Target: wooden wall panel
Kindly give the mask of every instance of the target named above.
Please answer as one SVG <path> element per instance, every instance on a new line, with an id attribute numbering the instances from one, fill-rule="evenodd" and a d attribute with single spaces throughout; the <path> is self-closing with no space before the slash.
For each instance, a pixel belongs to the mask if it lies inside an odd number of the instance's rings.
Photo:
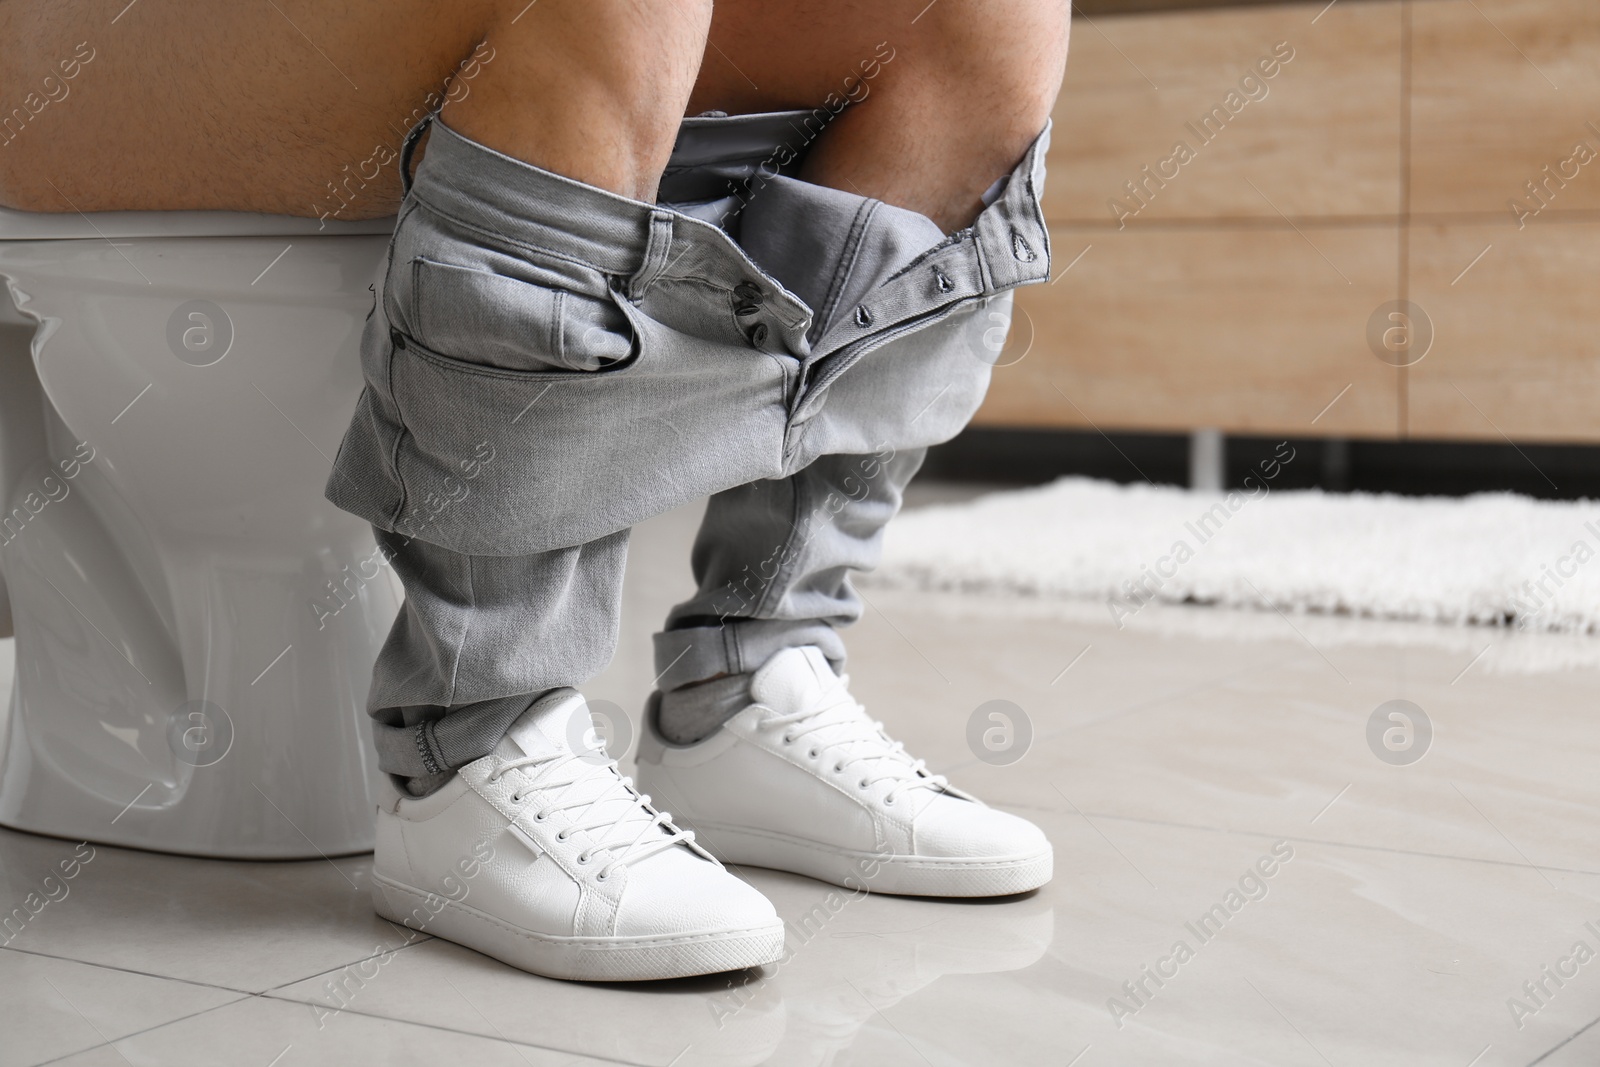
<path id="1" fill-rule="evenodd" d="M 1392 432 L 1396 419 L 1393 371 L 1372 357 L 1364 337 L 1371 309 L 1393 297 L 1394 235 L 1388 227 L 1345 227 L 1297 233 L 1287 229 L 1133 229 L 1109 239 L 1105 233 L 1056 227 L 1051 236 L 1062 262 L 1093 244 L 1081 260 L 1056 282 L 1019 291 L 1012 341 L 1001 358 L 979 424 L 1117 428 L 1224 426 L 1243 432 L 1376 435 Z M 1343 391 L 1344 395 L 1318 420 L 1317 415 Z"/>
<path id="2" fill-rule="evenodd" d="M 1055 283 L 1019 293 L 1018 345 L 1033 344 L 1022 363 L 999 370 L 978 424 L 1181 431 L 1211 425 L 1227 430 L 1480 440 L 1600 441 L 1600 2 L 1565 0 L 1380 0 L 1359 4 L 1316 1 L 1268 7 L 1103 17 L 1076 21 L 1068 78 L 1058 105 L 1046 207 L 1055 227 L 1057 272 L 1089 245 L 1091 250 Z M 1121 229 L 1105 204 L 1262 52 L 1284 39 L 1297 51 L 1263 100 L 1252 102 Z M 1418 302 L 1434 324 L 1435 346 L 1419 365 L 1401 372 L 1380 362 L 1366 346 L 1366 321 L 1380 304 L 1403 294 Z M 1353 387 L 1314 427 L 1302 423 L 1346 383 Z M 1540 206 L 1525 183 L 1547 179 L 1546 165 L 1559 169 Z M 1513 196 L 1539 212 L 1520 223 L 1508 205 Z M 1593 147 L 1596 158 L 1572 163 L 1579 142 Z M 1344 283 L 1311 244 L 1350 278 Z"/>
<path id="3" fill-rule="evenodd" d="M 1412 299 L 1426 311 L 1434 326 L 1433 350 L 1410 371 L 1409 428 L 1414 437 L 1530 441 L 1600 440 L 1600 342 L 1596 329 L 1600 311 L 1600 222 L 1534 223 L 1521 231 L 1497 218 L 1487 223 L 1416 226 L 1412 234 Z M 1462 276 L 1461 272 L 1481 253 L 1483 257 Z"/>
<path id="4" fill-rule="evenodd" d="M 1113 197 L 1138 214 L 1130 224 L 1163 219 L 1248 219 L 1281 221 L 1281 216 L 1393 216 L 1398 209 L 1400 188 L 1400 3 L 1335 4 L 1312 23 L 1326 3 L 1075 20 L 1067 76 L 1056 110 L 1046 205 L 1051 220 L 1114 224 Z M 1262 79 L 1254 65 L 1280 45 L 1293 58 Z M 1187 164 L 1167 163 L 1179 141 L 1195 153 Z M 1200 131 L 1201 119 L 1220 106 L 1226 119 Z M 1125 190 L 1129 181 L 1142 182 L 1147 207 Z M 1257 100 L 1238 90 L 1243 76 L 1258 76 L 1249 88 Z"/>
<path id="5" fill-rule="evenodd" d="M 1413 131 L 1411 157 L 1413 213 L 1489 213 L 1513 218 L 1506 202 L 1520 197 L 1533 208 L 1541 206 L 1526 194 L 1526 182 L 1544 180 L 1544 166 L 1558 167 L 1572 156 L 1574 145 L 1581 140 L 1600 151 L 1600 20 L 1600 4 L 1590 0 L 1422 0 L 1414 5 L 1411 92 Z M 1563 187 L 1551 183 L 1548 207 L 1553 213 L 1600 209 L 1600 158 L 1586 166 L 1566 168 L 1578 176 Z"/>

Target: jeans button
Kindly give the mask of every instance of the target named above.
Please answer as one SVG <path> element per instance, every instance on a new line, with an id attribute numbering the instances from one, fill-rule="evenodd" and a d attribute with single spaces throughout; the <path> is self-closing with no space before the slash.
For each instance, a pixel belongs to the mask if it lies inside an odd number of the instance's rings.
<path id="1" fill-rule="evenodd" d="M 392 346 L 398 350 L 405 350 L 406 346 L 404 335 L 397 329 L 391 328 L 390 333 Z"/>
<path id="2" fill-rule="evenodd" d="M 749 331 L 747 335 L 750 343 L 753 347 L 760 348 L 766 341 L 769 335 L 769 328 L 765 323 L 757 322 Z"/>
<path id="3" fill-rule="evenodd" d="M 743 304 L 748 305 L 760 306 L 764 300 L 764 294 L 761 288 L 750 282 L 744 281 L 735 286 L 733 293 Z"/>

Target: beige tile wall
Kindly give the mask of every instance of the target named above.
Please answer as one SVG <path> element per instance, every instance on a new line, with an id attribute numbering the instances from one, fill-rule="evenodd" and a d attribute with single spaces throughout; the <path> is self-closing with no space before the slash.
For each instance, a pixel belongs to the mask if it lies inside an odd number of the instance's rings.
<path id="1" fill-rule="evenodd" d="M 1542 176 L 1542 168 L 1568 159 L 1580 138 L 1600 150 L 1600 110 L 1600 4 L 1587 0 L 1420 0 L 1413 5 L 1411 104 L 1414 122 L 1411 147 L 1413 213 L 1506 213 L 1508 199 L 1525 195 L 1525 183 Z M 1551 212 L 1600 211 L 1600 159 L 1550 198 Z"/>
<path id="2" fill-rule="evenodd" d="M 1125 427 L 1219 425 L 1259 432 L 1382 434 L 1396 423 L 1392 371 L 1373 359 L 1364 342 L 1366 317 L 1392 292 L 1395 253 L 1392 227 L 1350 226 L 1307 229 L 1303 235 L 1282 227 L 1131 228 L 1121 233 L 1056 225 L 1051 238 L 1062 265 L 1088 247 L 1079 262 L 1053 283 L 1027 290 L 1018 304 L 1012 347 L 998 366 L 984 421 L 1014 424 Z M 1353 387 L 1313 425 L 1321 411 L 1348 386 Z M 1031 332 L 1034 349 L 1021 353 Z"/>
<path id="3" fill-rule="evenodd" d="M 1411 433 L 1419 436 L 1525 440 L 1600 440 L 1600 235 L 1600 220 L 1533 223 L 1522 231 L 1498 219 L 1487 222 L 1457 222 L 1412 226 L 1412 298 L 1435 322 L 1434 349 L 1411 372 L 1409 404 Z M 1452 286 L 1452 280 L 1487 247 L 1487 253 Z"/>
<path id="4" fill-rule="evenodd" d="M 1176 142 L 1185 142 L 1195 154 L 1163 188 L 1152 181 L 1153 195 L 1136 220 L 1282 219 L 1280 215 L 1393 216 L 1399 208 L 1400 11 L 1397 2 L 1337 4 L 1312 25 L 1322 3 L 1075 20 L 1066 81 L 1055 115 L 1046 208 L 1051 220 L 1116 224 L 1107 201 L 1116 196 L 1136 208 L 1124 185 L 1172 156 Z M 1273 56 L 1275 45 L 1293 57 L 1262 78 L 1255 64 Z M 1200 120 L 1220 106 L 1227 121 L 1200 132 Z M 1251 99 L 1238 84 L 1252 76 Z"/>
<path id="5" fill-rule="evenodd" d="M 1077 19 L 1066 85 L 1058 104 L 1046 208 L 1053 225 L 1057 271 L 1089 249 L 1057 282 L 1020 293 L 1012 365 L 999 368 L 979 424 L 1177 430 L 1210 425 L 1241 432 L 1504 440 L 1600 440 L 1600 5 L 1590 0 L 1319 0 L 1264 7 Z M 1425 359 L 1407 371 L 1381 363 L 1367 347 L 1367 321 L 1380 304 L 1406 295 L 1423 308 L 1436 337 Z M 1277 71 L 1207 144 L 1187 125 L 1215 105 L 1280 41 L 1294 53 Z M 1122 186 L 1170 155 L 1178 138 L 1195 148 L 1194 157 L 1139 204 Z M 1547 178 L 1546 163 L 1556 169 L 1539 204 L 1524 183 Z M 1107 202 L 1119 193 L 1128 216 L 1120 226 Z M 1573 149 L 1582 140 L 1597 154 L 1586 164 Z M 1525 206 L 1521 225 L 1508 203 L 1520 195 Z M 1348 385 L 1337 403 L 1310 423 Z"/>

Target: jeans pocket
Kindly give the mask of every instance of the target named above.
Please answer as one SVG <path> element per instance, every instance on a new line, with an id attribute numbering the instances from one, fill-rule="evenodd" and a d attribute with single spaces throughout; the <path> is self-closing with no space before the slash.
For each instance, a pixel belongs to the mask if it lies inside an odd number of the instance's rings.
<path id="1" fill-rule="evenodd" d="M 331 500 L 387 529 L 472 555 L 515 555 L 588 543 L 696 498 L 756 479 L 779 475 L 793 361 L 662 323 L 613 288 L 609 304 L 624 326 L 607 332 L 629 344 L 621 358 L 596 371 L 545 369 L 549 348 L 517 370 L 493 364 L 490 345 L 457 350 L 471 359 L 433 350 L 396 326 L 391 332 L 368 331 L 374 357 L 369 366 L 369 410 L 388 431 L 348 437 L 335 468 L 385 471 L 384 479 L 367 478 L 357 493 L 337 471 L 329 486 Z"/>
<path id="2" fill-rule="evenodd" d="M 613 300 L 591 296 L 567 286 L 548 285 L 475 267 L 460 266 L 419 256 L 411 260 L 409 270 L 402 275 L 407 287 L 394 294 L 395 305 L 403 310 L 404 330 L 409 339 L 442 356 L 495 369 L 527 372 L 550 371 L 594 372 L 626 362 L 635 350 L 630 321 Z M 594 287 L 603 291 L 606 281 L 596 273 Z"/>

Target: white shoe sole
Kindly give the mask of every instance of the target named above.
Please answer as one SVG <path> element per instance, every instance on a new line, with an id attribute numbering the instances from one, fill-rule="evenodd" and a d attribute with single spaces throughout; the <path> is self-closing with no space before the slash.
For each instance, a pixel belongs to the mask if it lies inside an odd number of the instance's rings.
<path id="1" fill-rule="evenodd" d="M 692 822 L 699 842 L 726 864 L 748 865 L 796 873 L 852 889 L 896 895 L 915 895 L 945 897 L 984 897 L 1016 894 L 1039 888 L 1052 879 L 1053 851 L 1049 846 L 1038 852 L 1010 857 L 956 858 L 883 854 L 842 849 L 773 832 L 699 821 Z"/>
<path id="2" fill-rule="evenodd" d="M 551 978 L 594 981 L 638 981 L 676 978 L 738 970 L 776 962 L 784 952 L 784 930 L 781 920 L 750 929 L 718 930 L 678 935 L 595 938 L 559 937 L 526 930 L 459 902 L 443 900 L 443 907 L 427 924 L 424 931 L 473 949 L 526 971 Z M 377 914 L 402 926 L 425 901 L 437 907 L 442 898 L 372 872 L 372 898 Z"/>

